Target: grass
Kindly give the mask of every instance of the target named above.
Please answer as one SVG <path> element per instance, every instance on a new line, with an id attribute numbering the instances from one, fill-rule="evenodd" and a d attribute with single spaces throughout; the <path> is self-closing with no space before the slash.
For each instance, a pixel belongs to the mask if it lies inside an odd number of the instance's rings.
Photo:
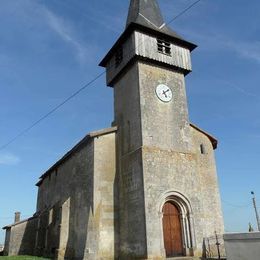
<path id="1" fill-rule="evenodd" d="M 0 256 L 0 260 L 5 260 L 3 259 L 10 260 L 49 260 L 46 258 L 44 258 L 32 256 Z"/>

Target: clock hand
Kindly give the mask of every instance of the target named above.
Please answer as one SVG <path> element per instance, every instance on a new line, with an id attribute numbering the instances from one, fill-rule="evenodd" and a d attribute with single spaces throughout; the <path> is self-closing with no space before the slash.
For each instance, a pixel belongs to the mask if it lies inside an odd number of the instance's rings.
<path id="1" fill-rule="evenodd" d="M 169 89 L 165 91 L 163 91 L 163 95 L 167 98 L 167 92 L 171 91 Z"/>

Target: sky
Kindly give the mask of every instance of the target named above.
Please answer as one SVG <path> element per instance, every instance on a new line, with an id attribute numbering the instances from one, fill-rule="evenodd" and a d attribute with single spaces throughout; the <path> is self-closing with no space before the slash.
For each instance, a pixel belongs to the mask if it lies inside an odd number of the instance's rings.
<path id="1" fill-rule="evenodd" d="M 254 190 L 260 208 L 260 171 L 259 167 L 260 153 L 260 87 L 260 1 L 224 0 L 203 0 L 169 25 L 186 39 L 199 45 L 192 53 L 193 72 L 186 77 L 186 84 L 189 107 L 190 121 L 218 138 L 219 144 L 216 154 L 217 167 L 226 232 L 238 232 L 247 231 L 249 221 L 256 230 L 256 223 L 252 204 L 250 191 Z M 0 0 L 0 105 L 0 147 L 103 71 L 98 64 L 115 41 L 124 30 L 129 0 Z M 0 227 L 13 222 L 15 211 L 21 211 L 23 219 L 31 216 L 35 211 L 37 192 L 35 184 L 43 173 L 65 153 L 90 131 L 109 127 L 113 119 L 113 89 L 106 87 L 104 75 L 49 117 L 4 149 L 0 150 Z M 170 20 L 191 4 L 195 0 L 158 0 L 166 22 Z M 0 230 L 0 243 L 4 242 L 4 232 Z"/>

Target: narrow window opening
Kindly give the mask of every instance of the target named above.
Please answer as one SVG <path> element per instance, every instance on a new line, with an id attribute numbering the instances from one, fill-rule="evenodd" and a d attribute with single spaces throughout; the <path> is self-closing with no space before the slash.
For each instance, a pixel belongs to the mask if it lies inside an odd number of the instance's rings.
<path id="1" fill-rule="evenodd" d="M 49 212 L 49 225 L 53 223 L 53 207 Z"/>
<path id="2" fill-rule="evenodd" d="M 122 47 L 118 47 L 120 48 L 116 51 L 115 56 L 115 67 L 118 67 L 121 63 L 123 60 L 123 49 Z"/>
<path id="3" fill-rule="evenodd" d="M 171 46 L 170 42 L 166 41 L 162 39 L 157 39 L 157 44 L 158 52 L 162 53 L 163 54 L 171 56 Z"/>
<path id="4" fill-rule="evenodd" d="M 200 150 L 201 154 L 206 154 L 205 147 L 202 143 L 200 146 Z"/>

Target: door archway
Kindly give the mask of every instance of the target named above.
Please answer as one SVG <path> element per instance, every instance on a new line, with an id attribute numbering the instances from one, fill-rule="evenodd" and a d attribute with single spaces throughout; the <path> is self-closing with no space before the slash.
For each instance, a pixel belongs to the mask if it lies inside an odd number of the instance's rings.
<path id="1" fill-rule="evenodd" d="M 163 209 L 163 225 L 164 243 L 166 255 L 166 257 L 181 256 L 183 256 L 183 247 L 182 230 L 180 218 L 180 212 L 178 208 L 175 204 L 170 201 L 169 201 L 164 204 Z"/>
<path id="2" fill-rule="evenodd" d="M 196 242 L 194 230 L 194 223 L 192 210 L 190 202 L 188 198 L 181 193 L 177 191 L 168 190 L 164 192 L 158 202 L 159 210 L 159 215 L 161 226 L 161 241 L 162 249 L 166 257 L 177 256 L 177 255 L 186 256 L 194 256 L 194 250 L 196 247 Z M 178 242 L 169 242 L 169 238 Z"/>

